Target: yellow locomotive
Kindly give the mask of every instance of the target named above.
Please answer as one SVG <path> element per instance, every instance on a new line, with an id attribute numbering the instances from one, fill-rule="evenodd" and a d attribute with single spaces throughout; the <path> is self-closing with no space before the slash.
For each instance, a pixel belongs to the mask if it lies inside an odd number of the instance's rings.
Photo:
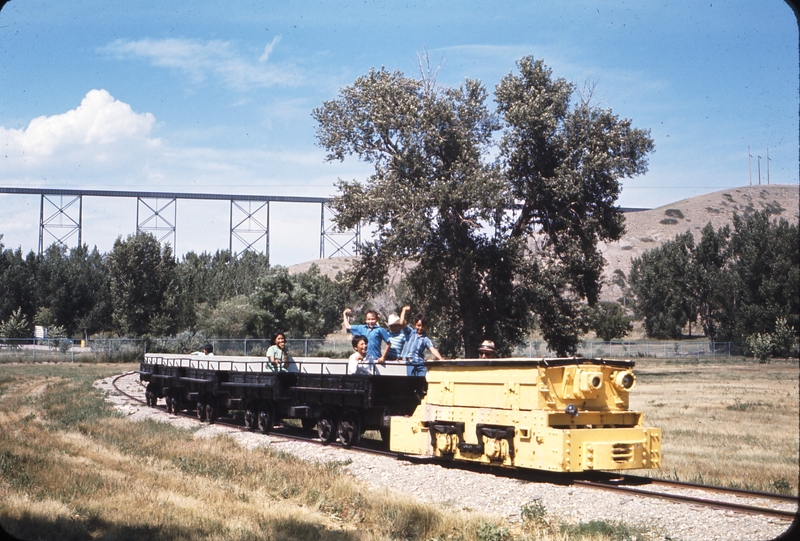
<path id="1" fill-rule="evenodd" d="M 391 416 L 390 433 L 390 450 L 403 454 L 431 456 L 510 467 L 569 472 L 592 470 L 617 470 L 661 467 L 661 429 L 643 426 L 643 413 L 629 410 L 629 393 L 635 384 L 632 361 L 573 358 L 553 359 L 499 359 L 427 361 L 427 393 L 411 416 Z"/>

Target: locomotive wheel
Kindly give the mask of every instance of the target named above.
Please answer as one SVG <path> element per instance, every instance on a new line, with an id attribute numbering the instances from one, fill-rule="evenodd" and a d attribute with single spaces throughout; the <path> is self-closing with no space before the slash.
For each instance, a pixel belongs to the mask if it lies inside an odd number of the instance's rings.
<path id="1" fill-rule="evenodd" d="M 205 408 L 206 420 L 210 423 L 214 423 L 217 418 L 217 409 L 213 403 L 208 403 Z"/>
<path id="2" fill-rule="evenodd" d="M 336 437 L 336 428 L 337 424 L 336 420 L 336 416 L 334 412 L 329 410 L 324 413 L 316 423 L 317 427 L 318 435 L 323 444 L 330 444 Z"/>
<path id="3" fill-rule="evenodd" d="M 345 413 L 338 425 L 338 435 L 341 442 L 344 447 L 347 448 L 357 445 L 360 440 L 360 421 L 358 413 L 352 410 Z"/>
<path id="4" fill-rule="evenodd" d="M 247 409 L 244 414 L 244 424 L 248 431 L 253 431 L 257 426 L 257 419 L 256 412 L 251 409 Z"/>
<path id="5" fill-rule="evenodd" d="M 301 424 L 304 430 L 313 430 L 316 426 L 316 420 L 312 418 L 302 418 L 301 420 Z"/>
<path id="6" fill-rule="evenodd" d="M 268 434 L 272 428 L 273 424 L 272 414 L 269 407 L 266 408 L 259 411 L 258 418 L 258 427 L 260 431 L 264 434 Z"/>
<path id="7" fill-rule="evenodd" d="M 200 401 L 198 401 L 196 405 L 196 413 L 197 417 L 200 421 L 204 421 L 205 420 L 206 408 L 204 403 Z"/>

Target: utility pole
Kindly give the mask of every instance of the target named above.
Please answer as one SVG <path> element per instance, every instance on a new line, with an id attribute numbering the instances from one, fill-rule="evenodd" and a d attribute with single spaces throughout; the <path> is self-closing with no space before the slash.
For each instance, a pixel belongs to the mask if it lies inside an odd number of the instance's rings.
<path id="1" fill-rule="evenodd" d="M 761 155 L 757 155 L 757 162 L 758 180 L 758 184 L 760 187 L 761 183 L 760 164 L 761 157 L 759 156 Z"/>
<path id="2" fill-rule="evenodd" d="M 752 186 L 752 168 L 751 161 L 752 155 L 750 149 L 750 145 L 748 145 L 748 164 L 749 176 L 750 186 Z"/>
<path id="3" fill-rule="evenodd" d="M 769 163 L 770 161 L 768 148 L 767 148 L 766 152 L 767 174 L 767 185 L 771 184 L 770 183 Z"/>

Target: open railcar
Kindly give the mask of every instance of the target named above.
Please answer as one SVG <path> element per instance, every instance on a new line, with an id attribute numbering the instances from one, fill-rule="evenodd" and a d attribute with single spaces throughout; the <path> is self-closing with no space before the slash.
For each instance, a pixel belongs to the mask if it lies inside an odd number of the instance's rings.
<path id="1" fill-rule="evenodd" d="M 210 420 L 230 410 L 242 410 L 247 428 L 268 432 L 279 419 L 300 419 L 304 428 L 316 428 L 321 441 L 328 443 L 338 438 L 346 447 L 357 443 L 364 430 L 378 430 L 394 452 L 510 467 L 569 472 L 658 468 L 661 461 L 661 430 L 644 425 L 642 412 L 629 410 L 629 394 L 635 384 L 632 361 L 574 358 L 478 359 L 429 361 L 427 377 L 407 377 L 405 364 L 388 362 L 385 366 L 376 365 L 373 374 L 349 374 L 346 361 L 323 358 L 296 358 L 286 371 L 274 372 L 264 357 L 238 357 L 147 354 L 139 372 L 146 385 L 147 402 L 154 406 L 159 398 L 165 398 L 168 411 L 193 409 L 201 420 Z"/>
<path id="2" fill-rule="evenodd" d="M 385 366 L 377 365 L 371 375 L 348 374 L 348 360 L 295 357 L 286 370 L 276 371 L 265 357 L 146 354 L 139 371 L 140 379 L 147 382 L 146 397 L 148 405 L 155 406 L 159 398 L 164 398 L 168 412 L 194 410 L 200 420 L 214 421 L 218 415 L 234 410 L 242 410 L 246 427 L 268 433 L 280 419 L 299 419 L 306 429 L 316 427 L 320 438 L 327 443 L 339 438 L 346 447 L 356 444 L 365 430 L 379 430 L 385 440 L 389 438 L 389 417 L 411 415 L 426 391 L 425 377 L 407 377 L 405 364 L 388 362 Z"/>

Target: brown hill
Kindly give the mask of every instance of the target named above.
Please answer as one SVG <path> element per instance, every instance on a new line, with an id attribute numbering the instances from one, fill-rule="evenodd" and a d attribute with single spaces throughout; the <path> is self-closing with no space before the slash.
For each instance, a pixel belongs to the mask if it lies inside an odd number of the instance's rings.
<path id="1" fill-rule="evenodd" d="M 800 188 L 796 185 L 762 185 L 727 189 L 682 200 L 650 210 L 626 213 L 626 233 L 620 241 L 600 245 L 607 264 L 605 272 L 606 285 L 601 296 L 606 300 L 615 300 L 621 296 L 622 290 L 613 280 L 619 270 L 627 280 L 633 259 L 686 231 L 690 231 L 698 241 L 703 227 L 710 222 L 716 230 L 732 222 L 734 213 L 743 216 L 768 208 L 773 210 L 776 215 L 797 224 L 800 205 Z"/>
<path id="2" fill-rule="evenodd" d="M 614 283 L 614 278 L 620 274 L 627 280 L 632 259 L 685 231 L 691 231 L 698 241 L 702 229 L 709 221 L 717 229 L 731 222 L 734 213 L 744 216 L 752 212 L 770 208 L 779 216 L 797 224 L 800 205 L 800 188 L 796 185 L 762 185 L 727 189 L 682 200 L 650 210 L 626 213 L 626 233 L 620 241 L 599 244 L 607 263 L 602 299 L 607 300 L 617 300 L 622 294 L 622 288 Z M 314 263 L 318 265 L 321 272 L 333 279 L 337 273 L 347 268 L 356 259 L 348 256 L 306 262 L 288 267 L 291 272 L 304 272 Z"/>

